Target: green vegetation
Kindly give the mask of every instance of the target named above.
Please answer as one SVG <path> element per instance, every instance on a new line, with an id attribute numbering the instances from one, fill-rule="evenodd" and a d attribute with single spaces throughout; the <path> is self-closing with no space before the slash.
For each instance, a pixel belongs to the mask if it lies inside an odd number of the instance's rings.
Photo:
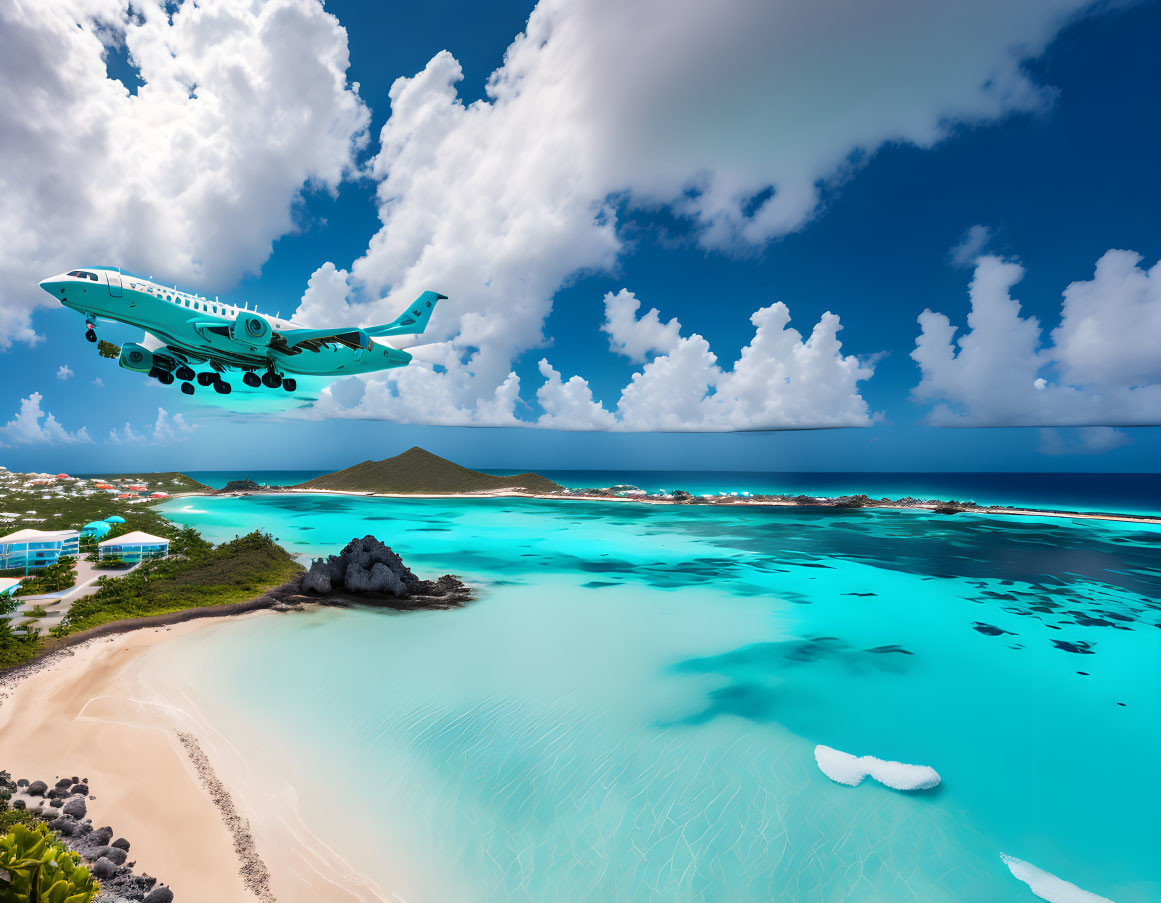
<path id="1" fill-rule="evenodd" d="M 560 492 L 564 487 L 535 473 L 526 473 L 510 476 L 497 476 L 470 470 L 416 446 L 399 455 L 380 461 L 368 461 L 306 482 L 294 488 L 396 493 L 425 493 L 448 494 L 512 488 L 520 488 L 532 492 Z"/>
<path id="2" fill-rule="evenodd" d="M 117 620 L 163 614 L 194 608 L 242 602 L 284 583 L 302 570 L 301 566 L 267 534 L 255 532 L 213 548 L 192 529 L 181 530 L 181 543 L 171 541 L 171 550 L 181 549 L 181 554 L 146 562 L 124 577 L 100 577 L 97 593 L 76 601 L 62 623 L 62 633 L 72 633 Z"/>
<path id="3" fill-rule="evenodd" d="M 27 635 L 14 634 L 11 620 L 0 617 L 0 670 L 23 664 L 73 632 L 117 620 L 168 613 L 191 608 L 242 602 L 285 582 L 302 568 L 266 534 L 254 533 L 215 548 L 192 529 L 175 526 L 146 505 L 126 506 L 113 504 L 105 496 L 69 496 L 37 501 L 38 513 L 61 513 L 52 523 L 53 528 L 77 527 L 118 512 L 127 522 L 114 525 L 107 537 L 112 538 L 137 529 L 170 539 L 170 557 L 146 561 L 127 574 L 114 573 L 99 579 L 96 593 L 77 601 L 64 619 L 45 634 L 31 626 Z M 64 578 L 48 568 L 29 577 L 32 589 L 21 587 L 25 595 L 53 590 L 54 580 L 64 589 Z M 19 606 L 19 599 L 0 599 L 0 614 L 12 614 Z M 170 478 L 181 474 L 140 475 L 154 485 L 153 477 Z M 35 624 L 34 616 L 16 627 Z"/>
<path id="4" fill-rule="evenodd" d="M 98 343 L 98 352 L 101 357 L 111 359 L 115 359 L 119 358 L 120 352 L 120 347 L 113 343 L 101 339 Z"/>
<path id="5" fill-rule="evenodd" d="M 0 837 L 0 899 L 15 903 L 91 903 L 99 891 L 99 885 L 82 863 L 80 855 L 69 850 L 43 822 L 33 827 L 17 823 L 7 833 Z"/>

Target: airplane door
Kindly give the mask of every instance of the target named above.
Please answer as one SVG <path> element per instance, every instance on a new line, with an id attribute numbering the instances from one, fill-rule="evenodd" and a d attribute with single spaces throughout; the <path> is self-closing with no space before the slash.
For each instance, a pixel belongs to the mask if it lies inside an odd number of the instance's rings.
<path id="1" fill-rule="evenodd" d="M 120 297 L 122 293 L 121 273 L 110 270 L 104 270 L 105 273 L 110 295 L 114 297 Z"/>

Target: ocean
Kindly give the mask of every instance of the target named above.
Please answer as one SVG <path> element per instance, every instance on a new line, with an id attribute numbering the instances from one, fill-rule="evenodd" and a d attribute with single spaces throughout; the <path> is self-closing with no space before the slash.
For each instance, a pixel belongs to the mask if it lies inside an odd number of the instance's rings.
<path id="1" fill-rule="evenodd" d="M 567 471 L 543 470 L 538 472 L 566 487 L 574 489 L 629 484 L 651 492 L 682 489 L 698 495 L 737 492 L 831 496 L 858 494 L 894 498 L 907 496 L 1037 508 L 1161 515 L 1161 474 L 1047 473 L 876 473 L 593 470 Z M 213 488 L 221 488 L 230 480 L 248 477 L 260 483 L 281 486 L 304 482 L 328 471 L 190 471 L 187 475 Z M 488 473 L 507 475 L 517 472 L 512 470 L 484 470 Z"/>
<path id="2" fill-rule="evenodd" d="M 407 903 L 747 901 L 1036 901 L 1000 859 L 1006 853 L 1119 903 L 1161 898 L 1161 527 L 1111 522 L 877 510 L 700 508 L 534 500 L 403 500 L 299 495 L 174 499 L 161 512 L 219 541 L 261 526 L 306 560 L 370 532 L 389 543 L 421 577 L 455 572 L 477 588 L 478 599 L 459 611 L 400 614 L 357 609 L 246 619 L 203 629 L 158 645 L 142 664 L 144 677 L 175 683 L 264 775 L 293 787 L 300 816 L 324 841 Z M 814 763 L 818 743 L 852 753 L 934 767 L 943 778 L 938 789 L 906 794 L 867 780 L 855 788 L 830 781 Z"/>

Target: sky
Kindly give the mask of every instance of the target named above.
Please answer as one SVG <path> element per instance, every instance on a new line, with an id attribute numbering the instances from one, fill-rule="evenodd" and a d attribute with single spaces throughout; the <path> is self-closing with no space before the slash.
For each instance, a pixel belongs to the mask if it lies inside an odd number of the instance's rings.
<path id="1" fill-rule="evenodd" d="M 1155 472 L 1161 459 L 1161 177 L 1155 154 L 1161 134 L 1161 3 L 1034 0 L 956 4 L 919 0 L 701 3 L 690 0 L 390 4 L 288 0 L 185 3 L 55 0 L 0 8 L 0 429 L 0 463 L 19 470 L 324 469 L 392 455 L 416 443 L 468 465 L 497 468 L 602 469 Z M 189 397 L 97 356 L 79 317 L 36 287 L 41 278 L 83 265 L 112 265 L 318 327 L 387 323 L 424 289 L 445 293 L 412 365 L 359 378 L 302 381 L 295 394 L 244 390 Z M 102 339 L 140 341 L 140 328 L 100 323 Z"/>

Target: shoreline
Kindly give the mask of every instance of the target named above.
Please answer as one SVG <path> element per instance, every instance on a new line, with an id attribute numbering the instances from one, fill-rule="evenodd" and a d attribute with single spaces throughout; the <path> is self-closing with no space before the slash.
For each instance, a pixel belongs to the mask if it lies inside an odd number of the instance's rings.
<path id="1" fill-rule="evenodd" d="M 271 610 L 265 606 L 231 614 L 203 615 L 163 624 L 140 625 L 88 636 L 0 675 L 0 762 L 16 777 L 47 778 L 56 774 L 83 774 L 91 781 L 95 797 L 88 806 L 94 824 L 111 824 L 117 834 L 131 837 L 137 869 L 156 876 L 174 891 L 177 901 L 213 900 L 222 903 L 280 900 L 284 903 L 358 903 L 387 900 L 380 887 L 317 837 L 298 819 L 293 786 L 270 787 L 268 775 L 241 763 L 228 738 L 219 733 L 177 683 L 164 691 L 140 678 L 152 650 L 171 639 Z M 119 621 L 96 630 L 127 624 Z"/>
<path id="2" fill-rule="evenodd" d="M 516 489 L 487 490 L 458 493 L 381 493 L 357 490 L 302 489 L 287 487 L 230 492 L 220 490 L 177 493 L 162 501 L 187 498 L 236 497 L 255 495 L 333 495 L 368 498 L 411 499 L 505 499 L 512 498 L 553 501 L 604 502 L 703 507 L 741 506 L 752 507 L 823 507 L 850 510 L 868 509 L 920 511 L 945 514 L 976 514 L 993 516 L 1042 517 L 1096 520 L 1161 525 L 1161 516 L 1111 512 L 1086 512 L 1057 509 L 1038 509 L 1025 507 L 979 506 L 955 502 L 869 499 L 861 504 L 844 504 L 838 498 L 810 497 L 810 501 L 801 502 L 790 496 L 716 496 L 705 498 L 698 496 L 685 500 L 640 496 L 597 495 L 574 492 L 568 494 L 532 493 Z"/>

